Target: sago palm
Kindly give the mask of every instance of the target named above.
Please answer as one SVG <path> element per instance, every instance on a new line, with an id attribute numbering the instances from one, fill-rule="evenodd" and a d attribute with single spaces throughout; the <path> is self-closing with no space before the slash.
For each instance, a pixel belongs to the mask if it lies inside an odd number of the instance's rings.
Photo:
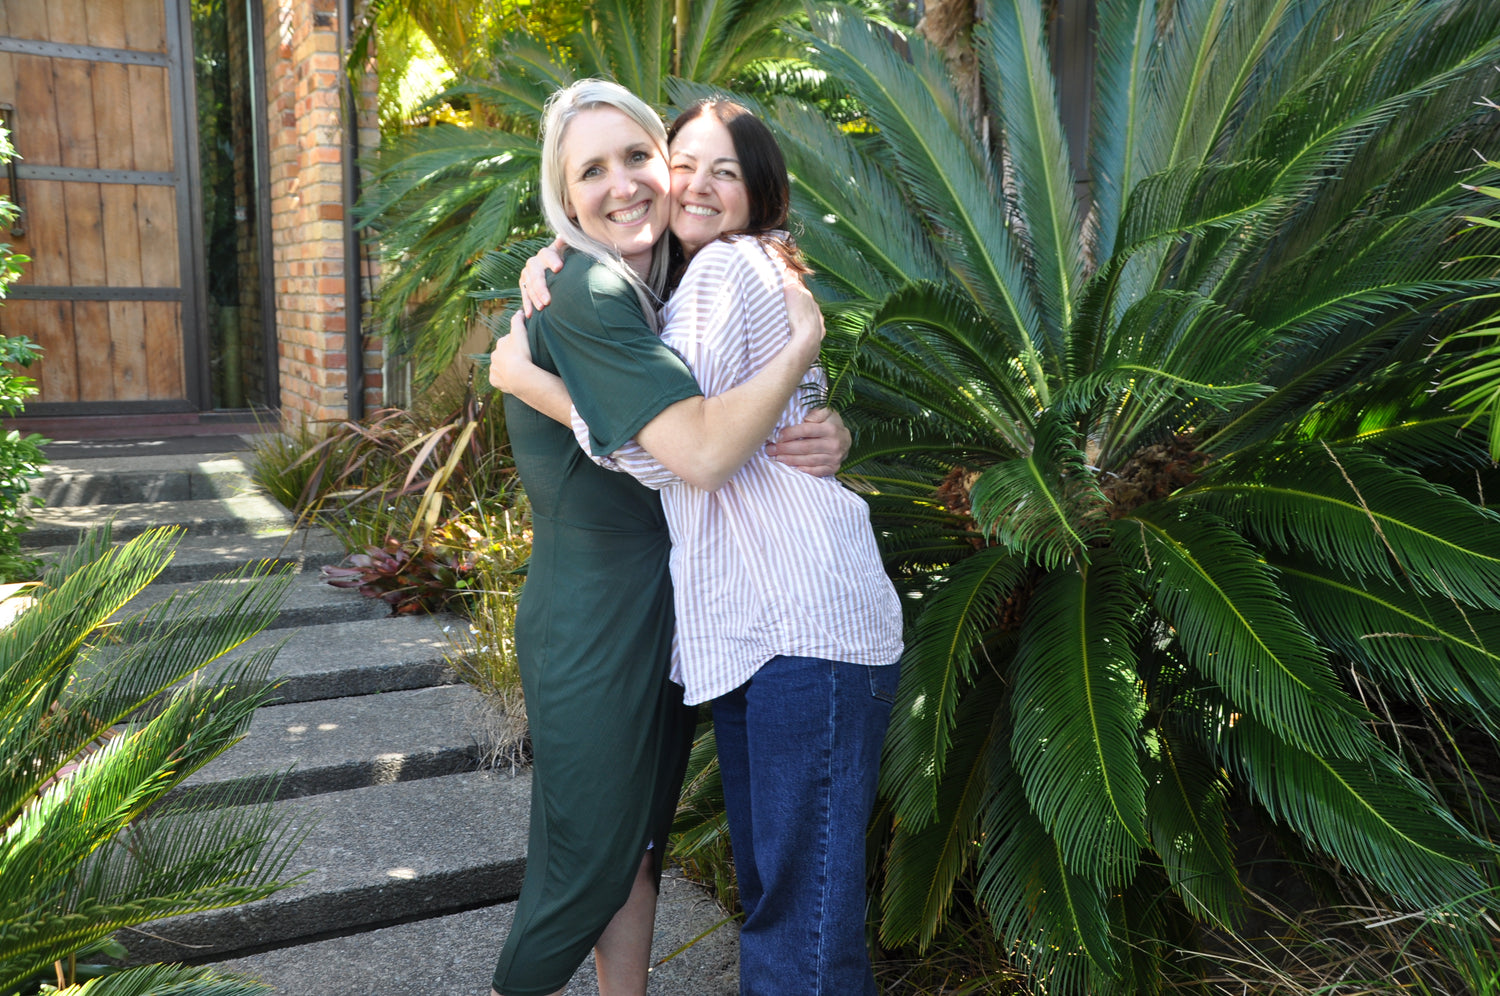
<path id="1" fill-rule="evenodd" d="M 479 262 L 486 251 L 544 230 L 535 196 L 540 148 L 538 133 L 544 101 L 555 90 L 579 78 L 604 77 L 621 83 L 655 107 L 667 106 L 665 83 L 670 76 L 707 83 L 756 87 L 768 79 L 786 76 L 795 50 L 780 29 L 803 10 L 802 0 L 587 0 L 577 31 L 560 39 L 538 38 L 526 29 L 507 31 L 488 41 L 485 57 L 473 61 L 488 71 L 464 76 L 432 102 L 472 107 L 474 125 L 439 124 L 389 135 L 374 162 L 373 181 L 357 212 L 380 245 L 385 264 L 375 315 L 397 350 L 411 355 L 419 384 L 447 369 L 469 332 L 476 313 L 474 293 L 480 286 Z M 499 279 L 511 290 L 516 275 L 509 271 Z M 536 248 L 528 244 L 520 259 Z"/>
<path id="2" fill-rule="evenodd" d="M 1500 87 L 1500 5 L 1462 0 L 1111 0 L 1099 4 L 1086 197 L 1079 197 L 1059 110 L 1040 0 L 986 0 L 974 35 L 984 92 L 976 118 L 936 51 L 844 12 L 814 18 L 811 61 L 851 96 L 859 117 L 839 123 L 788 101 L 772 107 L 794 174 L 801 243 L 831 301 L 829 365 L 858 436 L 851 469 L 867 481 L 891 568 L 907 582 L 912 621 L 881 786 L 893 827 L 883 872 L 879 930 L 886 942 L 931 942 L 961 882 L 1036 981 L 1052 993 L 1152 992 L 1162 977 L 1151 957 L 1170 920 L 1236 925 L 1242 905 L 1227 800 L 1253 805 L 1307 848 L 1413 910 L 1473 902 L 1494 852 L 1468 815 L 1458 816 L 1412 773 L 1387 709 L 1405 700 L 1489 729 L 1500 699 L 1500 522 L 1483 501 L 1497 487 L 1481 423 L 1469 426 L 1435 389 L 1434 342 L 1475 318 L 1465 299 L 1495 289 L 1497 228 L 1456 235 L 1496 207 L 1475 190 L 1476 149 L 1500 149 L 1500 119 L 1479 101 Z"/>
<path id="3" fill-rule="evenodd" d="M 119 547 L 109 547 L 107 531 L 94 534 L 48 571 L 30 606 L 0 632 L 0 946 L 0 992 L 6 992 L 55 963 L 119 930 L 160 918 L 251 901 L 275 891 L 298 839 L 255 797 L 220 798 L 214 807 L 164 796 L 239 739 L 272 686 L 266 677 L 276 649 L 251 653 L 224 665 L 214 683 L 185 680 L 262 629 L 274 618 L 289 577 L 255 572 L 158 605 L 118 624 L 105 624 L 170 561 L 173 536 L 159 529 Z M 234 996 L 267 991 L 265 986 L 197 970 L 146 968 L 108 975 L 83 987 L 98 996 L 140 992 Z"/>

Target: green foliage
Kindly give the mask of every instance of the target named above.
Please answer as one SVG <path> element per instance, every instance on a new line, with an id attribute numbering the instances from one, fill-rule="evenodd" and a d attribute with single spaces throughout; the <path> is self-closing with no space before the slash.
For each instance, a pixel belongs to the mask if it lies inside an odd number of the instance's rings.
<path id="1" fill-rule="evenodd" d="M 1356 877 L 1400 911 L 1479 905 L 1494 837 L 1477 811 L 1420 779 L 1400 710 L 1493 743 L 1496 693 L 1492 615 L 1500 595 L 1500 519 L 1484 503 L 1499 483 L 1487 454 L 1491 407 L 1473 417 L 1457 409 L 1465 383 L 1430 389 L 1446 370 L 1474 368 L 1494 333 L 1431 345 L 1490 316 L 1500 281 L 1495 166 L 1474 170 L 1473 151 L 1500 148 L 1500 115 L 1487 101 L 1500 53 L 1500 8 L 1454 0 L 1346 4 L 1323 0 L 1134 0 L 1100 5 L 1085 197 L 1066 144 L 1040 0 L 987 0 L 975 34 L 983 108 L 976 119 L 934 47 L 840 7 L 812 15 L 809 58 L 860 117 L 838 124 L 797 100 L 766 101 L 791 164 L 799 236 L 830 312 L 828 361 L 834 398 L 858 432 L 849 470 L 880 490 L 870 502 L 889 562 L 915 612 L 881 780 L 890 845 L 880 874 L 880 939 L 921 948 L 953 933 L 954 909 L 979 909 L 1039 989 L 1054 993 L 1158 992 L 1181 966 L 1171 955 L 1196 920 L 1232 929 L 1245 915 L 1229 809 L 1281 829 L 1306 856 Z"/>
<path id="2" fill-rule="evenodd" d="M 31 480 L 40 476 L 46 459 L 41 447 L 49 441 L 37 434 L 8 429 L 0 432 L 0 583 L 35 578 L 38 560 L 20 554 L 20 541 L 33 518 L 24 511 Z M 28 367 L 40 357 L 41 348 L 24 336 L 0 336 L 0 414 L 12 418 L 22 411 L 25 399 L 37 394 L 34 379 L 14 372 L 14 366 Z M 9 243 L 0 242 L 0 304 L 6 296 L 8 286 L 19 278 L 28 257 L 13 252 Z M 0 227 L 8 231 L 18 214 L 18 208 L 8 198 L 0 197 Z M 7 130 L 0 126 L 0 164 L 9 162 L 15 155 Z"/>
<path id="3" fill-rule="evenodd" d="M 213 682 L 193 677 L 208 662 L 221 660 L 272 621 L 291 577 L 255 567 L 112 624 L 107 623 L 169 563 L 175 533 L 160 529 L 114 547 L 107 529 L 87 535 L 75 549 L 50 567 L 27 607 L 0 634 L 0 828 L 0 992 L 122 929 L 160 918 L 247 902 L 274 893 L 299 840 L 253 793 L 241 793 L 222 808 L 166 797 L 171 789 L 238 741 L 274 685 L 267 677 L 277 647 L 224 660 Z M 214 983 L 174 969 L 156 973 L 184 986 L 144 991 L 222 993 L 259 991 L 240 983 Z M 89 992 L 128 992 L 128 977 L 93 982 Z M 144 985 L 148 972 L 130 976 Z"/>

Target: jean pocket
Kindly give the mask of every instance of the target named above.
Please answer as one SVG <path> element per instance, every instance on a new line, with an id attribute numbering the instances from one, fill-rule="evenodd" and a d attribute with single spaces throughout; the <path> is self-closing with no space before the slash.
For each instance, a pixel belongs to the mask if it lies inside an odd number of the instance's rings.
<path id="1" fill-rule="evenodd" d="M 900 669 L 898 663 L 889 665 L 868 667 L 871 696 L 877 700 L 889 704 L 894 703 L 899 679 Z"/>

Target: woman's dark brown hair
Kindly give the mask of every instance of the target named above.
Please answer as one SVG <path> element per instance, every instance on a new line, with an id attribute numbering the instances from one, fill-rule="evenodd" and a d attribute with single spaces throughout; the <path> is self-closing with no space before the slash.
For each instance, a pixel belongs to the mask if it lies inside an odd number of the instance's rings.
<path id="1" fill-rule="evenodd" d="M 668 146 L 684 126 L 706 114 L 723 124 L 730 136 L 740 167 L 747 194 L 749 217 L 745 227 L 736 231 L 722 233 L 721 239 L 743 234 L 758 236 L 776 248 L 796 273 L 810 272 L 789 235 L 785 234 L 790 202 L 789 178 L 784 158 L 775 137 L 768 127 L 747 108 L 736 102 L 724 99 L 708 98 L 695 103 L 680 114 L 667 130 Z"/>

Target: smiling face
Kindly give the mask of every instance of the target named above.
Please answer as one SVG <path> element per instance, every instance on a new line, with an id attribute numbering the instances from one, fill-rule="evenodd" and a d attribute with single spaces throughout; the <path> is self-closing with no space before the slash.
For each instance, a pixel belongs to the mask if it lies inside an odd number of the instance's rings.
<path id="1" fill-rule="evenodd" d="M 689 256 L 724 233 L 744 230 L 750 219 L 749 196 L 742 169 L 728 128 L 712 114 L 701 114 L 680 128 L 673 137 L 670 148 L 672 209 L 671 226 Z"/>
<path id="2" fill-rule="evenodd" d="M 620 110 L 609 106 L 600 106 L 579 112 L 568 125 L 561 144 L 566 211 L 587 235 L 616 249 L 624 261 L 643 276 L 649 272 L 653 245 L 665 235 L 670 213 L 668 170 L 658 146 L 641 126 Z"/>

